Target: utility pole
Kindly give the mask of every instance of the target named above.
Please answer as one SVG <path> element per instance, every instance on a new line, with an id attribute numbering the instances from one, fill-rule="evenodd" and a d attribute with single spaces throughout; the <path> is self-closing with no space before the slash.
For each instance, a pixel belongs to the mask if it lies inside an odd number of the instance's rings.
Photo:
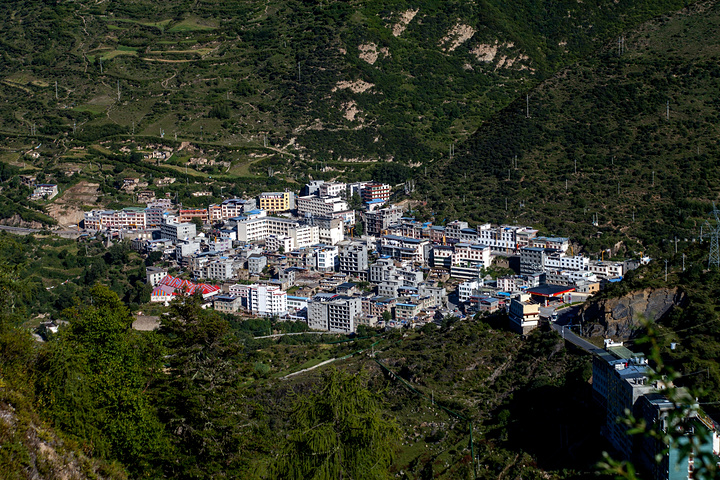
<path id="1" fill-rule="evenodd" d="M 526 118 L 530 118 L 529 111 L 529 94 L 526 94 Z"/>
<path id="2" fill-rule="evenodd" d="M 665 282 L 667 282 L 668 268 L 667 269 L 668 264 L 668 260 L 666 258 L 665 263 Z"/>
<path id="3" fill-rule="evenodd" d="M 74 121 L 73 126 L 73 134 L 77 133 L 76 132 L 76 121 Z"/>
<path id="4" fill-rule="evenodd" d="M 56 79 L 55 84 L 55 99 L 58 100 L 58 83 Z"/>
<path id="5" fill-rule="evenodd" d="M 577 174 L 577 159 L 574 159 L 574 173 Z"/>
<path id="6" fill-rule="evenodd" d="M 682 270 L 684 273 L 685 269 L 685 255 L 683 252 L 682 257 Z"/>
<path id="7" fill-rule="evenodd" d="M 103 74 L 103 71 L 102 58 L 100 58 L 100 62 L 98 63 L 100 63 L 101 75 Z"/>
<path id="8" fill-rule="evenodd" d="M 678 239 L 676 235 L 674 239 L 675 245 L 675 254 L 677 254 L 677 245 Z"/>
<path id="9" fill-rule="evenodd" d="M 119 102 L 121 98 L 120 87 L 120 83 L 118 78 L 117 83 L 117 92 L 118 102 Z"/>
<path id="10" fill-rule="evenodd" d="M 667 100 L 666 105 L 666 120 L 669 120 L 669 100 Z"/>
<path id="11" fill-rule="evenodd" d="M 654 186 L 654 179 L 655 173 L 656 172 L 652 171 L 652 186 Z"/>

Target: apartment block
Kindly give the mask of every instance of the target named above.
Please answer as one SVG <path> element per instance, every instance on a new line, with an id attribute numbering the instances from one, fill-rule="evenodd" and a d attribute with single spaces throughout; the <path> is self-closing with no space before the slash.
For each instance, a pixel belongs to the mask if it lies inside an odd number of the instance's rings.
<path id="1" fill-rule="evenodd" d="M 294 208 L 294 193 L 287 191 L 283 192 L 263 192 L 258 197 L 258 205 L 259 209 L 264 210 L 271 214 L 274 213 L 286 212 Z"/>
<path id="2" fill-rule="evenodd" d="M 515 298 L 511 301 L 509 311 L 510 326 L 515 331 L 522 334 L 527 334 L 539 325 L 539 304 L 531 300 L 530 294 L 522 294 L 517 298 Z"/>
<path id="3" fill-rule="evenodd" d="M 267 316 L 283 316 L 288 313 L 287 300 L 287 293 L 276 286 L 262 285 L 250 285 L 244 292 L 246 296 L 246 304 L 249 311 L 256 315 Z"/>
<path id="4" fill-rule="evenodd" d="M 405 237 L 400 237 L 392 235 L 386 235 L 381 238 L 381 244 L 380 249 L 382 254 L 401 261 L 409 261 L 420 264 L 425 264 L 429 258 L 430 248 L 430 244 L 428 240 L 424 240 Z"/>
<path id="5" fill-rule="evenodd" d="M 191 223 L 166 223 L 161 225 L 160 229 L 161 233 L 161 238 L 168 239 L 176 243 L 179 240 L 186 240 L 195 238 L 196 234 L 196 226 Z"/>
<path id="6" fill-rule="evenodd" d="M 392 206 L 376 210 L 372 212 L 366 212 L 363 214 L 365 222 L 365 232 L 369 235 L 379 236 L 392 225 L 398 223 L 402 217 L 403 213 L 403 208 L 394 205 Z"/>
<path id="7" fill-rule="evenodd" d="M 367 272 L 368 268 L 368 251 L 366 243 L 349 241 L 339 244 L 339 271 L 345 273 L 356 276 L 358 276 L 362 273 Z"/>
<path id="8" fill-rule="evenodd" d="M 364 186 L 361 191 L 361 197 L 364 203 L 368 203 L 375 200 L 379 200 L 388 201 L 390 198 L 391 190 L 391 186 L 387 184 L 377 183 L 369 183 Z"/>
<path id="9" fill-rule="evenodd" d="M 168 269 L 159 267 L 151 267 L 146 267 L 146 283 L 153 287 L 157 286 L 164 277 L 168 275 Z"/>

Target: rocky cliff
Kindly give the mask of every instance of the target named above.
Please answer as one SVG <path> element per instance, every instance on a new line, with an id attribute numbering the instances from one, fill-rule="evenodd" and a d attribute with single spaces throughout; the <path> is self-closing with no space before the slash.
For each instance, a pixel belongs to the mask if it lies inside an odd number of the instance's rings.
<path id="1" fill-rule="evenodd" d="M 684 306 L 687 302 L 687 295 L 676 288 L 663 288 L 661 289 L 647 289 L 634 292 L 618 298 L 603 299 L 589 302 L 580 309 L 579 315 L 583 320 L 583 334 L 587 336 L 600 336 L 624 339 L 632 337 L 634 332 L 640 325 L 641 318 L 657 321 L 666 315 L 673 308 L 677 306 Z"/>

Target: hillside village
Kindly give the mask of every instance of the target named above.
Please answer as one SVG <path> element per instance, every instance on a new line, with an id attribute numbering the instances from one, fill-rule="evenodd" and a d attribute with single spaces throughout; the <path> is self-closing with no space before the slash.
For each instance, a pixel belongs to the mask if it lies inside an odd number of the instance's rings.
<path id="1" fill-rule="evenodd" d="M 130 241 L 137 252 L 154 255 L 157 264 L 147 267 L 147 282 L 153 286 L 151 302 L 167 303 L 175 296 L 200 290 L 208 306 L 223 312 L 303 321 L 313 330 L 347 333 L 355 332 L 359 326 L 378 327 L 416 327 L 451 316 L 462 317 L 478 312 L 508 311 L 512 329 L 525 335 L 541 323 L 541 305 L 552 307 L 581 301 L 638 266 L 639 260 L 615 261 L 592 260 L 582 255 L 573 255 L 570 238 L 542 236 L 533 227 L 483 224 L 473 227 L 459 219 L 440 225 L 417 221 L 399 204 L 390 203 L 392 186 L 370 181 L 347 184 L 318 180 L 307 184 L 299 195 L 290 191 L 261 193 L 257 198 L 231 198 L 204 208 L 184 208 L 168 198 L 145 197 L 147 207 L 89 211 L 84 214 L 82 239 L 102 233 L 111 241 Z M 545 320 L 553 317 L 549 309 L 542 314 Z"/>

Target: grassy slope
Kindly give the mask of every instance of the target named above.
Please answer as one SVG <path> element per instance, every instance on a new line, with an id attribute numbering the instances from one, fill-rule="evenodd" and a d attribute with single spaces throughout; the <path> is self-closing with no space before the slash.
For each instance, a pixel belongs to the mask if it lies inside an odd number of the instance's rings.
<path id="1" fill-rule="evenodd" d="M 596 428 L 584 428 L 597 420 L 592 414 L 587 379 L 589 375 L 589 356 L 567 352 L 557 334 L 538 334 L 525 341 L 501 327 L 492 328 L 483 322 L 465 321 L 456 324 L 450 330 L 431 333 L 410 333 L 404 338 L 394 334 L 375 345 L 375 358 L 369 356 L 369 351 L 287 380 L 274 379 L 249 385 L 247 396 L 276 412 L 289 411 L 295 394 L 314 387 L 322 369 L 337 368 L 369 371 L 371 387 L 381 392 L 386 413 L 400 424 L 403 436 L 392 472 L 406 472 L 409 478 L 468 478 L 470 456 L 470 435 L 467 421 L 458 419 L 440 407 L 445 407 L 471 420 L 473 427 L 474 450 L 477 455 L 481 478 L 494 478 L 507 466 L 509 478 L 549 473 L 554 478 L 579 478 L 590 474 L 602 448 Z M 271 365 L 274 370 L 285 371 L 287 361 L 313 363 L 314 358 L 340 357 L 350 352 L 369 347 L 371 339 L 353 343 L 337 345 L 327 348 L 275 345 L 256 350 L 255 359 Z M 392 378 L 375 363 L 376 358 L 425 397 L 412 392 Z M 281 425 L 285 420 L 281 414 L 276 421 L 278 434 L 283 435 Z M 573 444 L 586 446 L 570 454 L 567 446 Z M 256 459 L 262 463 L 272 460 L 261 456 Z"/>
<path id="2" fill-rule="evenodd" d="M 563 71 L 530 92 L 530 118 L 526 118 L 525 98 L 518 100 L 483 125 L 451 161 L 440 166 L 448 182 L 436 182 L 423 193 L 440 218 L 467 217 L 477 221 L 534 223 L 549 232 L 568 235 L 587 243 L 591 254 L 625 240 L 633 251 L 642 251 L 653 245 L 652 254 L 669 251 L 674 236 L 680 238 L 680 244 L 699 235 L 700 226 L 718 195 L 717 145 L 714 141 L 720 111 L 712 93 L 717 90 L 720 73 L 716 61 L 720 52 L 720 38 L 715 31 L 720 19 L 718 2 L 705 2 L 688 10 L 652 21 L 625 37 L 625 52 L 619 57 L 616 43 L 611 43 L 600 53 Z M 592 214 L 599 214 L 599 227 L 591 226 Z M 669 100 L 670 118 L 666 119 L 666 104 Z M 517 154 L 517 169 L 512 162 Z M 601 231 L 600 239 L 592 238 Z"/>
<path id="3" fill-rule="evenodd" d="M 450 142 L 465 137 L 477 123 L 508 104 L 532 84 L 590 52 L 609 37 L 653 15 L 683 6 L 680 0 L 620 2 L 566 1 L 545 5 L 532 1 L 510 3 L 488 0 L 472 4 L 461 2 L 357 0 L 353 2 L 313 3 L 288 0 L 270 3 L 158 2 L 84 2 L 52 6 L 32 1 L 2 5 L 0 37 L 5 53 L 0 64 L 8 74 L 0 86 L 0 116 L 4 133 L 26 134 L 35 122 L 39 132 L 52 138 L 72 131 L 73 121 L 83 130 L 106 122 L 124 127 L 105 134 L 127 133 L 135 122 L 136 131 L 158 136 L 160 127 L 179 138 L 212 140 L 238 146 L 259 145 L 265 133 L 273 145 L 285 146 L 293 136 L 309 158 L 393 158 L 404 162 L 428 160 L 442 156 Z M 458 23 L 473 28 L 477 33 L 452 51 L 445 38 Z M 418 8 L 418 13 L 399 37 L 391 33 L 402 12 Z M 339 81 L 361 80 L 375 85 L 362 94 L 336 87 Z M 482 62 L 469 51 L 483 43 L 491 47 L 499 44 L 495 57 Z M 359 47 L 373 43 L 380 54 L 373 65 L 360 58 Z M 220 121 L 206 117 L 213 105 L 226 105 L 230 117 Z M 344 118 L 353 101 L 359 110 L 354 121 Z M 121 100 L 117 100 L 117 81 L 121 82 Z M 304 162 L 296 162 L 295 169 L 308 168 Z M 55 100 L 54 81 L 60 90 Z"/>

